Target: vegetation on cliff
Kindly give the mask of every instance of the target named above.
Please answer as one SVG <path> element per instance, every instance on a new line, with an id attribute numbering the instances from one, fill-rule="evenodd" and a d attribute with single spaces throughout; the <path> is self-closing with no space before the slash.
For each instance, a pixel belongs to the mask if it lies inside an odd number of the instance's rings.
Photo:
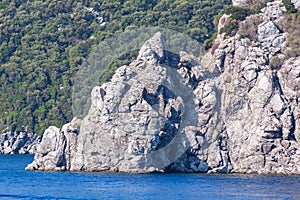
<path id="1" fill-rule="evenodd" d="M 95 45 L 114 34 L 132 28 L 143 26 L 158 26 L 175 30 L 186 33 L 201 43 L 211 36 L 214 31 L 213 18 L 224 6 L 230 4 L 230 0 L 203 1 L 189 0 L 134 1 L 110 0 L 101 2 L 94 0 L 85 1 L 81 0 L 67 0 L 63 1 L 55 0 L 28 1 L 24 0 L 2 0 L 0 4 L 0 75 L 1 79 L 0 88 L 0 121 L 1 127 L 19 131 L 27 127 L 28 131 L 33 131 L 40 134 L 50 125 L 60 126 L 72 119 L 71 100 L 71 90 L 73 82 L 73 77 L 84 59 Z"/>
<path id="2" fill-rule="evenodd" d="M 225 36 L 232 36 L 239 32 L 241 37 L 250 38 L 256 40 L 257 38 L 257 26 L 263 21 L 261 17 L 258 16 L 250 18 L 246 20 L 247 17 L 254 14 L 259 13 L 263 5 L 265 5 L 270 0 L 265 0 L 257 3 L 253 2 L 246 8 L 231 6 L 226 7 L 221 13 L 224 13 L 230 16 L 228 20 L 223 28 L 221 28 L 220 33 L 225 33 Z M 283 63 L 283 59 L 287 59 L 292 57 L 296 57 L 300 56 L 300 40 L 299 36 L 300 20 L 300 11 L 296 9 L 290 0 L 281 0 L 286 10 L 284 17 L 279 20 L 275 20 L 274 23 L 279 27 L 282 32 L 288 33 L 286 48 L 284 52 L 285 57 L 281 58 L 275 57 L 271 63 L 272 67 L 277 68 Z M 212 45 L 213 41 L 210 41 L 210 48 Z"/>

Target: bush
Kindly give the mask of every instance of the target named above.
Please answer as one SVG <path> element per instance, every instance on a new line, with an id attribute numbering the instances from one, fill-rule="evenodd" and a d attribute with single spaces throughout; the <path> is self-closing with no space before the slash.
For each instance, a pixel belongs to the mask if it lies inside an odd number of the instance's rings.
<path id="1" fill-rule="evenodd" d="M 248 16 L 252 13 L 251 12 L 249 9 L 232 6 L 230 6 L 225 9 L 225 14 L 230 15 L 231 15 L 230 18 L 241 21 L 245 20 L 247 16 Z"/>
<path id="2" fill-rule="evenodd" d="M 233 19 L 229 19 L 226 25 L 222 28 L 221 27 L 220 33 L 222 33 L 220 34 L 225 33 L 225 36 L 234 36 L 237 32 L 239 28 L 239 22 L 237 20 Z"/>
<path id="3" fill-rule="evenodd" d="M 3 9 L 5 9 L 7 7 L 1 3 L 0 4 L 0 10 Z"/>
<path id="4" fill-rule="evenodd" d="M 300 36 L 299 38 L 300 32 L 300 14 L 298 13 L 289 13 L 285 15 L 285 17 L 280 22 L 278 25 L 281 30 L 288 33 L 287 40 L 286 49 L 284 52 L 285 55 L 287 59 L 292 57 L 296 57 L 300 56 Z"/>
<path id="5" fill-rule="evenodd" d="M 244 21 L 239 24 L 239 30 L 238 32 L 242 38 L 248 38 L 254 41 L 256 41 L 258 38 L 257 32 L 258 30 L 258 25 L 262 23 L 263 21 L 262 17 L 257 15 L 253 15 L 255 16 L 251 16 Z"/>
<path id="6" fill-rule="evenodd" d="M 291 0 L 282 0 L 283 3 L 287 11 L 287 13 L 297 13 L 298 11 L 291 2 Z"/>
<path id="7" fill-rule="evenodd" d="M 253 10 L 258 11 L 265 7 L 267 2 L 271 2 L 273 0 L 248 0 L 247 3 L 249 9 Z"/>
<path id="8" fill-rule="evenodd" d="M 217 35 L 217 32 L 215 32 L 210 38 L 205 41 L 203 47 L 204 45 L 204 50 L 206 50 L 206 51 L 210 49 L 213 45 Z"/>
<path id="9" fill-rule="evenodd" d="M 283 64 L 285 59 L 283 58 L 281 58 L 277 56 L 275 57 L 273 57 L 270 62 L 270 66 L 272 70 L 279 70 Z"/>
<path id="10" fill-rule="evenodd" d="M 252 14 L 256 13 L 257 11 L 252 10 L 245 8 L 238 7 L 232 6 L 227 6 L 229 7 L 225 8 L 225 14 L 230 15 L 230 17 L 227 23 L 220 31 L 220 33 L 225 33 L 226 36 L 232 36 L 236 34 L 239 29 L 239 22 L 242 21 L 246 20 L 246 18 Z"/>

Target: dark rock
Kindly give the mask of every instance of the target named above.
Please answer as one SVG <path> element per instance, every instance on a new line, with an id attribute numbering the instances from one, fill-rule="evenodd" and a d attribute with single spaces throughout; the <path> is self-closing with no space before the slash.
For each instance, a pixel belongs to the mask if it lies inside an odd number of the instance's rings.
<path id="1" fill-rule="evenodd" d="M 267 154 L 272 151 L 273 148 L 274 150 L 275 146 L 274 144 L 263 144 L 262 147 L 262 152 L 265 154 Z"/>

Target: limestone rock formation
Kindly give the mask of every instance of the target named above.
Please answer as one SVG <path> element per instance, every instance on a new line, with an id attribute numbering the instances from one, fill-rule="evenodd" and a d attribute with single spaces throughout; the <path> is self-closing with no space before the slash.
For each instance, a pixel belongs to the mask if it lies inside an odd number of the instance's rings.
<path id="1" fill-rule="evenodd" d="M 216 172 L 300 174 L 300 57 L 284 59 L 284 51 L 288 33 L 283 33 L 276 25 L 276 21 L 281 19 L 285 10 L 281 1 L 274 1 L 267 4 L 260 14 L 248 17 L 246 21 L 258 17 L 262 22 L 252 29 L 257 30 L 257 38 L 242 38 L 239 33 L 229 38 L 219 34 L 212 50 L 199 59 L 184 52 L 178 52 L 179 59 L 171 59 L 163 49 L 163 42 L 159 33 L 145 43 L 135 61 L 128 66 L 123 66 L 118 69 L 110 82 L 94 88 L 91 94 L 92 105 L 87 116 L 81 120 L 75 119 L 70 123 L 63 126 L 61 130 L 53 126 L 46 130 L 37 152 L 34 162 L 26 168 L 30 170 L 112 171 L 133 172 L 151 172 L 155 171 L 172 172 Z M 272 67 L 271 62 L 273 58 L 283 58 L 284 62 L 277 68 Z"/>
<path id="2" fill-rule="evenodd" d="M 39 140 L 38 136 L 32 133 L 22 132 L 19 133 L 11 131 L 10 132 L 4 133 L 0 135 L 0 154 L 34 154 L 36 151 L 36 147 Z"/>
<path id="3" fill-rule="evenodd" d="M 50 127 L 45 131 L 34 161 L 27 169 L 56 170 L 112 171 L 133 172 L 147 172 L 158 171 L 162 168 L 169 165 L 184 153 L 187 149 L 189 140 L 185 138 L 187 134 L 196 137 L 191 133 L 182 134 L 187 130 L 178 131 L 184 123 L 181 119 L 183 114 L 183 101 L 195 107 L 192 88 L 176 82 L 182 78 L 171 65 L 165 57 L 160 32 L 153 37 L 147 41 L 141 49 L 136 61 L 128 66 L 123 66 L 118 69 L 110 82 L 97 86 L 92 90 L 91 97 L 92 105 L 87 116 L 82 121 L 75 119 L 69 124 L 64 125 L 61 131 L 55 127 Z M 188 120 L 186 127 L 190 126 L 191 121 L 197 122 L 197 116 L 195 112 L 187 112 L 184 117 Z M 195 156 L 193 163 L 194 171 L 207 171 L 204 162 L 198 170 L 198 165 L 201 161 Z M 182 96 L 177 96 L 169 85 L 175 85 L 180 91 Z M 175 149 L 175 155 L 170 154 L 171 148 Z M 170 141 L 173 144 L 167 145 Z"/>

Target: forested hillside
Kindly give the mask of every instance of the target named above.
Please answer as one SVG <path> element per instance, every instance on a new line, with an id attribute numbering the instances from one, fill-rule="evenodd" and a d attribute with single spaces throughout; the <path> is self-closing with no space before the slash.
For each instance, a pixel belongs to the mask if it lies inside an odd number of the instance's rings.
<path id="1" fill-rule="evenodd" d="M 32 131 L 41 134 L 47 126 L 52 125 L 60 126 L 72 119 L 71 98 L 72 79 L 84 59 L 96 44 L 114 34 L 132 28 L 143 26 L 156 26 L 167 28 L 186 33 L 199 42 L 203 42 L 211 36 L 214 31 L 213 19 L 224 6 L 230 4 L 230 0 L 217 0 L 213 1 L 203 0 L 199 1 L 193 0 L 117 0 L 108 0 L 104 1 L 92 0 L 43 0 L 39 1 L 33 0 L 1 0 L 0 5 L 0 73 L 1 78 L 0 87 L 0 115 L 1 129 L 5 128 L 19 131 L 27 127 L 28 131 Z"/>

